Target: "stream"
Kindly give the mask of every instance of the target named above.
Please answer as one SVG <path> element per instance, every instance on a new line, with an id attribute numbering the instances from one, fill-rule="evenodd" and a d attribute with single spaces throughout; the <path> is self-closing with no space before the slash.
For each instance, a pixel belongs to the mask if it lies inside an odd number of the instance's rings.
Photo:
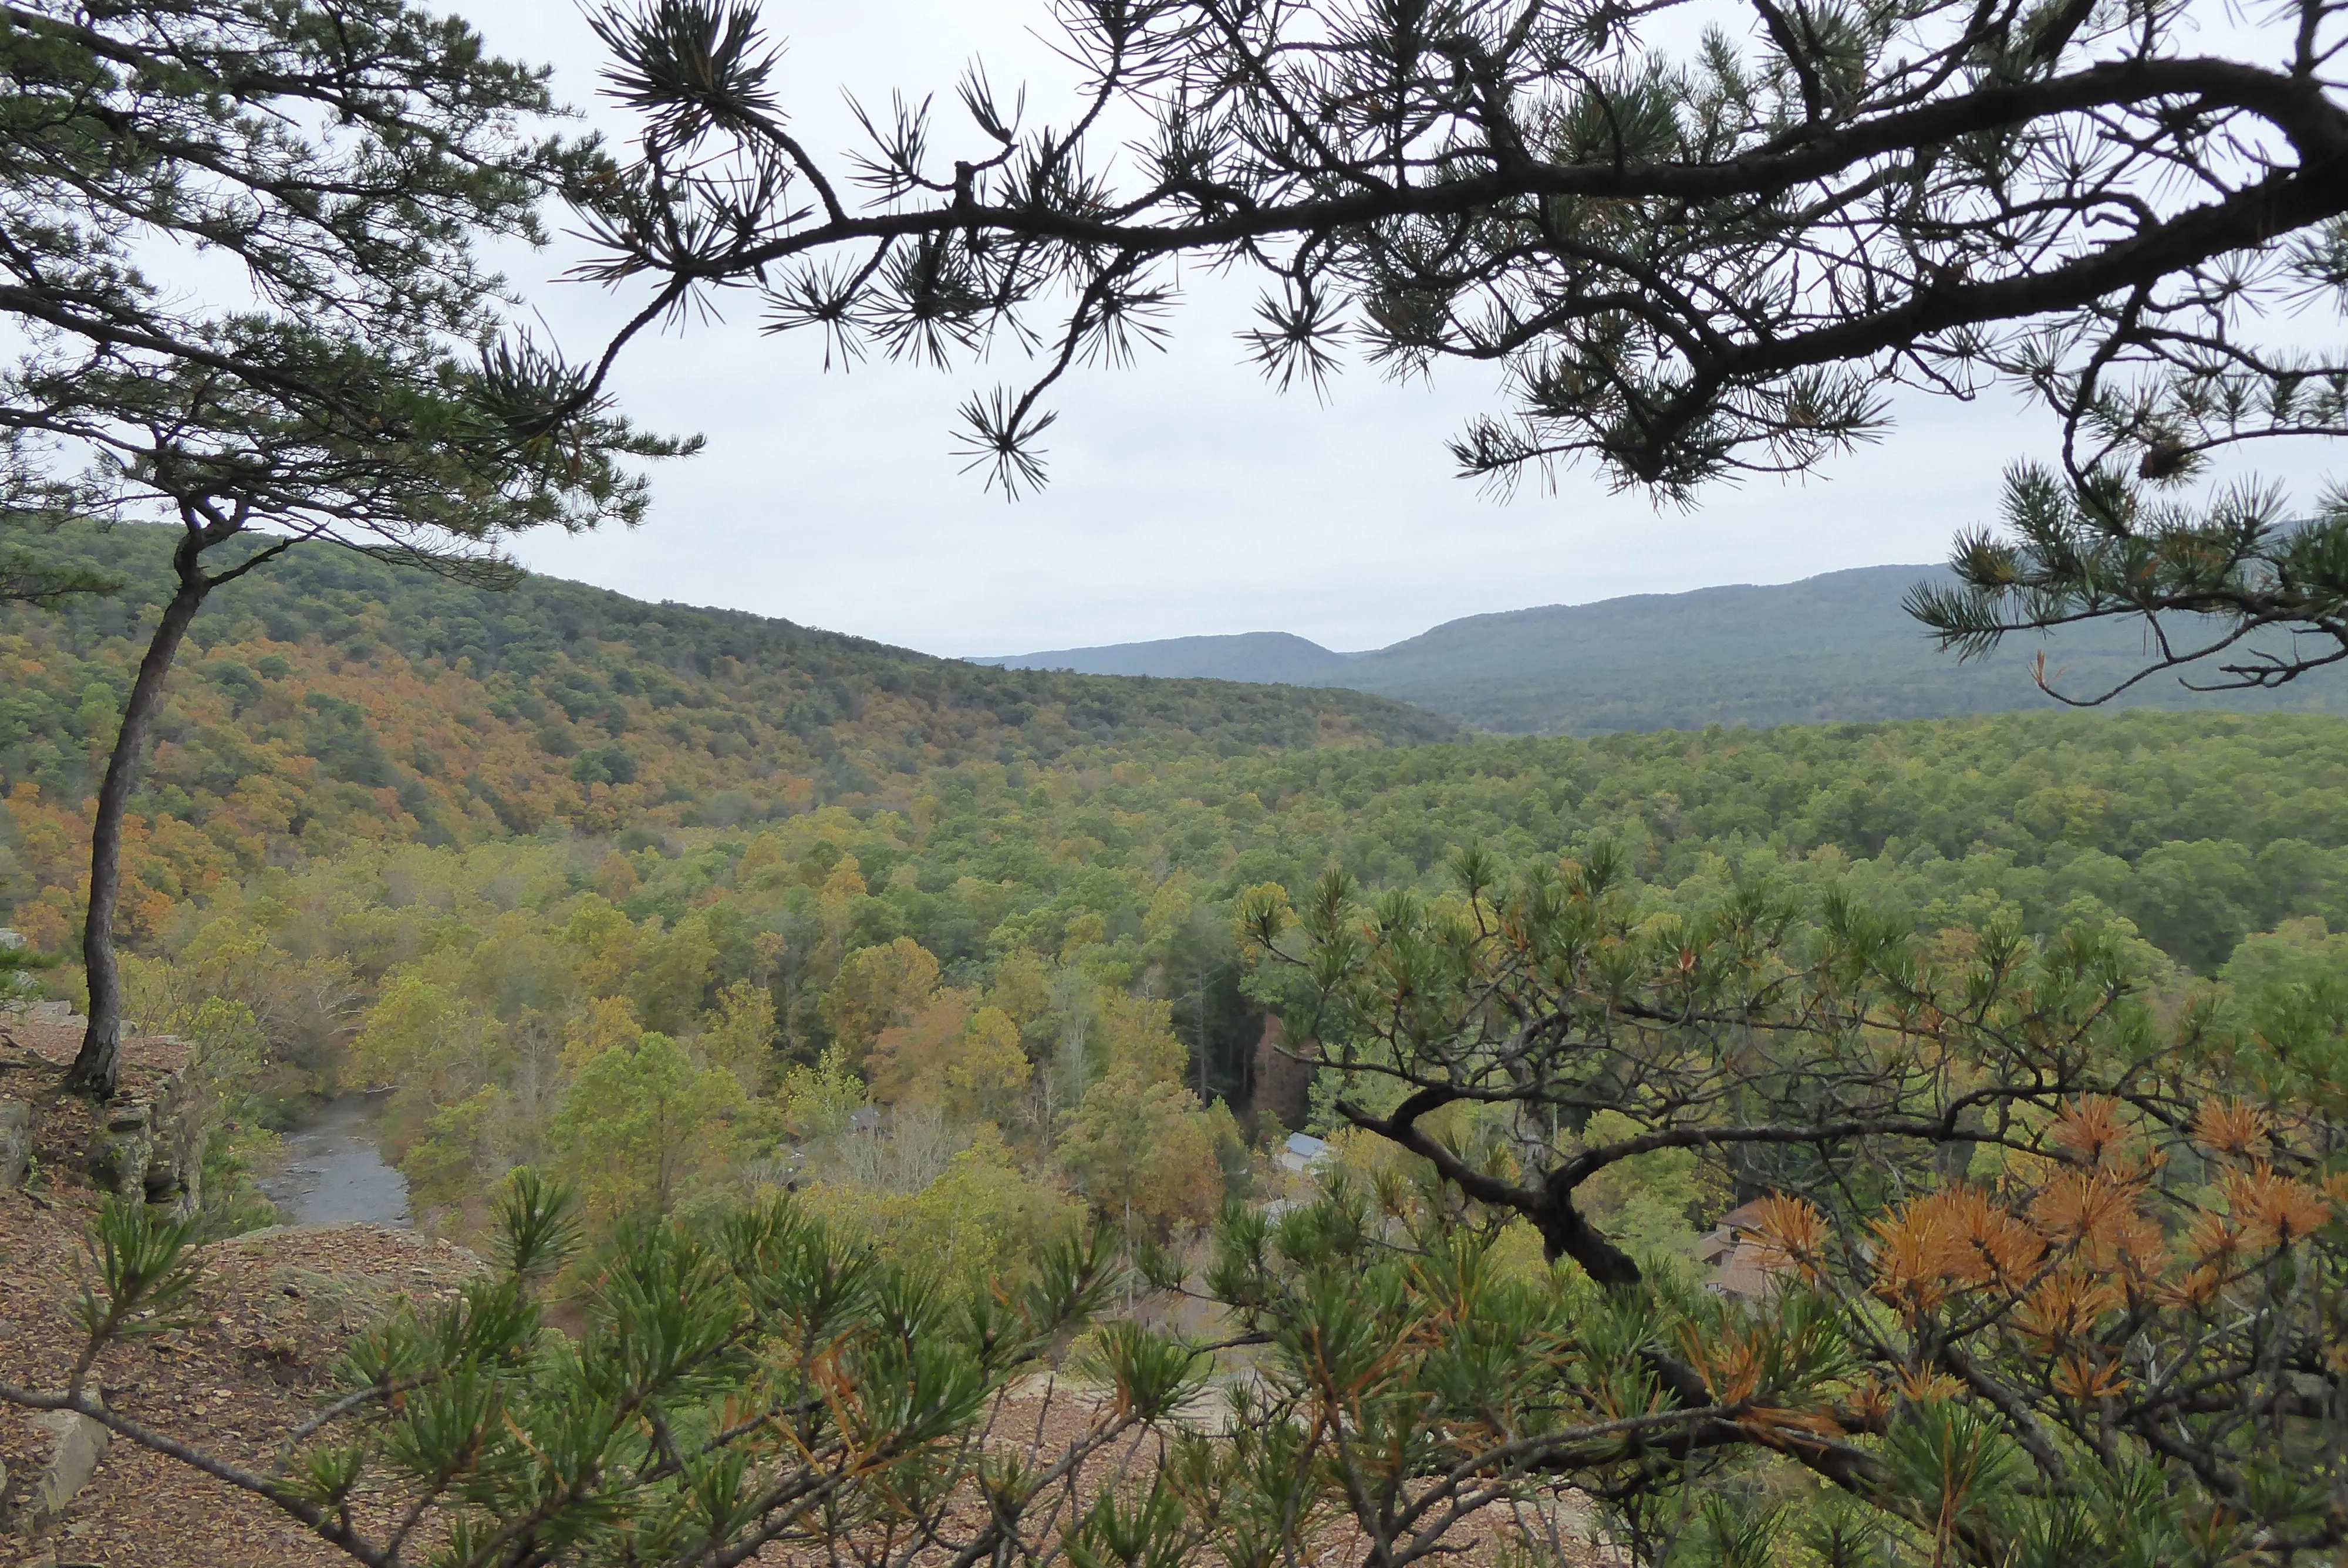
<path id="1" fill-rule="evenodd" d="M 279 1170 L 263 1178 L 259 1185 L 291 1225 L 336 1225 L 362 1222 L 405 1228 L 410 1225 L 407 1179 L 382 1158 L 377 1141 L 380 1095 L 339 1096 L 315 1107 L 283 1134 L 288 1160 Z"/>

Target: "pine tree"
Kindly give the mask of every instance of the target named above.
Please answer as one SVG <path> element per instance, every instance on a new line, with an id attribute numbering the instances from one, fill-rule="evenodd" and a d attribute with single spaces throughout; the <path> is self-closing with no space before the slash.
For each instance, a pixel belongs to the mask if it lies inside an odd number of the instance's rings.
<path id="1" fill-rule="evenodd" d="M 612 173 L 592 142 L 541 135 L 552 107 L 543 72 L 488 55 L 471 28 L 396 0 L 338 4 L 179 0 L 93 9 L 40 0 L 0 15 L 0 184 L 11 193 L 1 306 L 16 333 L 0 383 L 0 508 L 21 524 L 77 517 L 162 518 L 179 528 L 175 581 L 128 699 L 98 802 L 84 939 L 91 1020 L 73 1081 L 102 1095 L 114 1084 L 123 1007 L 115 942 L 125 811 L 174 656 L 209 595 L 310 538 L 436 569 L 510 580 L 498 544 L 519 530 L 640 518 L 645 491 L 625 459 L 679 454 L 690 444 L 640 436 L 608 409 L 600 385 L 610 359 L 575 366 L 506 328 L 503 287 L 474 254 L 482 239 L 542 239 L 538 212 L 545 199 Z M 152 271 L 178 248 L 203 251 L 231 265 L 218 287 Z M 22 593 L 88 586 L 8 566 Z"/>
<path id="2" fill-rule="evenodd" d="M 1915 608 L 1953 646 L 1976 651 L 2004 632 L 2107 614 L 2151 619 L 2161 668 L 2237 656 L 2199 680 L 2270 686 L 2348 656 L 2348 508 L 2335 497 L 2299 518 L 2255 484 L 2188 505 L 2172 494 L 2225 448 L 2348 432 L 2348 349 L 2263 329 L 2268 311 L 2333 323 L 2348 293 L 2348 108 L 2337 73 L 2348 22 L 2335 0 L 2287 0 L 2219 43 L 2181 9 L 2118 12 L 2075 0 L 1751 0 L 1695 37 L 1655 7 L 1544 0 L 1352 0 L 1300 7 L 1237 0 L 1104 0 L 1053 7 L 1061 53 L 1083 72 L 1076 101 L 1034 116 L 974 67 L 962 86 L 960 134 L 917 92 L 865 118 L 870 143 L 841 171 L 797 139 L 757 12 L 736 0 L 635 0 L 602 16 L 617 95 L 644 118 L 636 157 L 590 218 L 602 279 L 757 290 L 774 327 L 819 335 L 829 364 L 875 353 L 944 365 L 1014 341 L 1036 351 L 1026 383 L 973 395 L 959 411 L 961 450 L 1007 494 L 1044 482 L 1049 390 L 1073 364 L 1125 364 L 1164 341 L 1184 259 L 1255 272 L 1265 282 L 1246 351 L 1280 386 L 1323 384 L 1351 349 L 1395 376 L 1460 360 L 1504 366 L 1510 407 L 1475 419 L 1449 446 L 1462 473 L 1506 488 L 1587 461 L 1609 482 L 1684 505 L 1719 479 L 1807 472 L 1886 431 L 1892 389 L 1970 398 L 2002 387 L 2043 405 L 2061 436 L 2057 485 L 2027 487 L 2007 541 L 1967 538 L 1956 559 L 1970 594 L 1924 596 Z"/>

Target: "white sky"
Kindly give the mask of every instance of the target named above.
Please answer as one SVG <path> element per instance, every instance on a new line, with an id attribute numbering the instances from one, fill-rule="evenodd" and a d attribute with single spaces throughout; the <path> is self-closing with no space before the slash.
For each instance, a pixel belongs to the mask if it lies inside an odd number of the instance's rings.
<path id="1" fill-rule="evenodd" d="M 1452 476 L 1443 441 L 1490 399 L 1491 379 L 1468 366 L 1439 370 L 1436 386 L 1396 387 L 1361 369 L 1333 381 L 1328 403 L 1274 393 L 1241 359 L 1232 333 L 1245 323 L 1253 289 L 1213 280 L 1176 311 L 1172 349 L 1127 371 L 1073 375 L 1054 390 L 1048 488 L 1010 506 L 960 470 L 949 426 L 968 391 L 1021 379 L 1025 361 L 941 373 L 880 362 L 826 374 L 813 336 L 762 337 L 747 296 L 731 320 L 636 344 L 616 382 L 623 407 L 651 427 L 707 436 L 701 456 L 658 470 L 651 519 L 638 532 L 527 540 L 519 553 L 531 568 L 650 599 L 734 607 L 942 654 L 1006 653 L 1205 633 L 1287 630 L 1342 650 L 1378 647 L 1459 615 L 1727 583 L 1785 581 L 1845 567 L 1941 559 L 1954 531 L 1989 518 L 2003 466 L 2044 443 L 2044 423 L 2013 405 L 1905 401 L 1890 438 L 1802 483 L 1715 487 L 1694 513 L 1662 512 L 1583 472 L 1501 503 Z M 1046 0 L 765 0 L 768 23 L 789 41 L 781 83 L 796 129 L 820 149 L 852 144 L 842 87 L 878 108 L 894 87 L 948 105 L 964 63 L 982 56 L 998 90 L 1029 81 L 1031 118 L 1065 120 L 1058 68 L 1028 29 L 1047 24 Z M 499 52 L 555 66 L 557 92 L 613 132 L 626 125 L 592 102 L 600 48 L 572 0 L 456 0 Z M 551 283 L 567 259 L 561 247 L 506 263 L 568 350 L 585 352 L 623 313 L 623 302 L 585 285 Z M 2308 495 L 2317 453 L 2283 467 Z M 955 107 L 935 145 L 953 146 Z"/>

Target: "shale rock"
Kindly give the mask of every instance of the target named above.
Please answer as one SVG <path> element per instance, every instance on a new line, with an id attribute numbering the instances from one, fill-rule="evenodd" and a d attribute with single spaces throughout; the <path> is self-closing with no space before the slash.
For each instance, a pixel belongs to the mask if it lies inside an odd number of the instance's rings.
<path id="1" fill-rule="evenodd" d="M 33 1424 L 48 1431 L 54 1440 L 51 1458 L 37 1484 L 33 1506 L 50 1518 L 61 1515 L 88 1482 L 105 1454 L 109 1434 L 99 1423 L 73 1411 L 54 1411 L 36 1416 Z"/>

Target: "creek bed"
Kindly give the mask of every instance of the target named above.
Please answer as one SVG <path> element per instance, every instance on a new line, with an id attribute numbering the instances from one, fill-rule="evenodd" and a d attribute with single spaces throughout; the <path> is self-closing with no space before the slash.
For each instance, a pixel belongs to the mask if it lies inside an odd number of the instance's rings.
<path id="1" fill-rule="evenodd" d="M 345 1095 L 320 1103 L 283 1133 L 286 1163 L 259 1184 L 290 1225 L 325 1225 L 368 1223 L 398 1227 L 411 1225 L 407 1179 L 383 1158 L 378 1142 L 381 1095 Z"/>

